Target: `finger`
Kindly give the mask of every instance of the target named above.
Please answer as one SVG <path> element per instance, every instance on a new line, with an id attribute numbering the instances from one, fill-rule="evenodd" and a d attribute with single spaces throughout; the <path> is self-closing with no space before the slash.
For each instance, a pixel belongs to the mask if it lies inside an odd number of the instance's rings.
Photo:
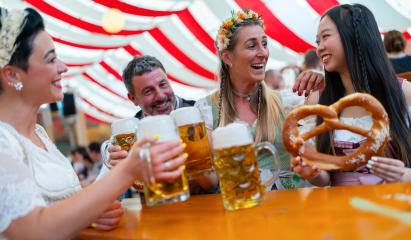
<path id="1" fill-rule="evenodd" d="M 151 154 L 153 165 L 157 165 L 174 158 L 177 156 L 182 154 L 184 150 L 184 145 L 178 142 L 179 143 L 175 144 L 169 145 L 169 149 L 168 147 L 167 151 L 161 151 L 154 147 L 151 148 Z"/>
<path id="2" fill-rule="evenodd" d="M 296 79 L 293 87 L 293 92 L 294 92 L 298 91 L 299 87 L 299 86 L 301 83 L 302 79 L 304 79 L 305 72 L 303 72 L 299 74 Z"/>
<path id="3" fill-rule="evenodd" d="M 313 91 L 318 91 L 322 89 L 324 85 L 324 77 L 322 75 L 318 74 L 315 82 Z"/>
<path id="4" fill-rule="evenodd" d="M 184 164 L 186 159 L 187 159 L 188 154 L 186 153 L 185 153 L 174 159 L 166 161 L 167 164 L 162 163 L 157 165 L 158 166 L 153 166 L 155 172 L 159 172 L 176 170 L 178 168 L 183 164 Z"/>
<path id="5" fill-rule="evenodd" d="M 115 209 L 109 210 L 105 212 L 100 216 L 98 220 L 103 219 L 117 218 L 121 217 L 124 213 L 124 212 L 122 208 L 119 208 Z"/>
<path id="6" fill-rule="evenodd" d="M 184 171 L 184 167 L 182 166 L 176 170 L 172 171 L 158 173 L 156 176 L 156 179 L 159 180 L 173 180 L 181 176 L 182 172 Z"/>
<path id="7" fill-rule="evenodd" d="M 388 172 L 392 172 L 394 173 L 403 175 L 404 174 L 404 170 L 403 167 L 401 167 L 390 165 L 384 163 L 378 162 L 369 161 L 369 162 L 367 165 L 367 167 L 373 170 L 383 171 Z"/>
<path id="8" fill-rule="evenodd" d="M 169 151 L 174 148 L 182 146 L 185 146 L 180 142 L 182 141 L 176 140 L 171 140 L 173 141 L 169 141 L 162 143 L 161 143 L 154 145 L 151 148 L 152 153 L 153 151 L 160 154 L 165 153 Z M 172 156 L 173 157 L 176 155 Z"/>
<path id="9" fill-rule="evenodd" d="M 109 231 L 115 229 L 118 225 L 119 224 L 115 225 L 108 225 L 96 224 L 96 227 L 94 227 L 98 230 L 103 231 Z"/>
<path id="10" fill-rule="evenodd" d="M 109 162 L 112 167 L 113 167 L 119 164 L 122 160 L 110 160 Z"/>
<path id="11" fill-rule="evenodd" d="M 316 80 L 317 76 L 315 73 L 311 73 L 311 75 L 307 83 L 307 85 L 305 89 L 305 96 L 308 96 L 312 89 Z"/>
<path id="12" fill-rule="evenodd" d="M 375 175 L 380 177 L 387 181 L 390 180 L 390 182 L 395 181 L 399 181 L 401 177 L 398 173 L 395 173 L 386 171 L 379 169 L 371 169 L 370 172 Z"/>
<path id="13" fill-rule="evenodd" d="M 112 160 L 121 160 L 127 157 L 128 153 L 128 152 L 124 150 L 119 150 L 121 151 L 111 152 L 109 154 L 109 161 Z"/>
<path id="14" fill-rule="evenodd" d="M 301 96 L 304 91 L 305 89 L 306 91 L 306 87 L 309 80 L 311 76 L 311 73 L 307 71 L 306 74 L 304 74 L 303 78 L 301 80 L 298 91 L 298 95 Z"/>
<path id="15" fill-rule="evenodd" d="M 117 145 L 112 145 L 108 147 L 107 150 L 109 153 L 114 152 L 116 152 L 121 151 L 121 147 Z"/>
<path id="16" fill-rule="evenodd" d="M 110 227 L 108 226 L 115 227 L 119 225 L 121 218 L 119 217 L 116 218 L 109 218 L 99 219 L 95 222 L 96 224 L 96 228 L 99 229 L 99 226 L 103 228 L 106 227 Z"/>
<path id="17" fill-rule="evenodd" d="M 111 205 L 106 209 L 106 211 L 111 210 L 117 209 L 121 208 L 121 204 L 120 201 L 116 200 L 114 201 L 113 201 Z"/>
<path id="18" fill-rule="evenodd" d="M 381 157 L 377 156 L 373 156 L 369 162 L 379 163 L 383 163 L 386 164 L 400 167 L 404 167 L 406 165 L 401 160 L 390 158 Z"/>

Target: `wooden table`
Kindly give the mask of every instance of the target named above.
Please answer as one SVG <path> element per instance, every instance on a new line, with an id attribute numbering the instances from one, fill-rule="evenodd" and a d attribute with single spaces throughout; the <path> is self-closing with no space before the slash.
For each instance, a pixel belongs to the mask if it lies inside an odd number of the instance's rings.
<path id="1" fill-rule="evenodd" d="M 126 212 L 118 229 L 108 232 L 100 232 L 94 229 L 85 229 L 78 235 L 77 239 L 208 239 L 257 239 L 322 239 L 326 240 L 343 239 L 411 239 L 411 183 L 400 183 L 369 186 L 313 188 L 294 190 L 272 191 L 267 194 L 266 201 L 256 207 L 232 212 L 223 210 L 221 195 L 213 195 L 193 196 L 188 201 L 169 205 L 150 207 L 144 207 L 140 215 L 132 212 Z"/>

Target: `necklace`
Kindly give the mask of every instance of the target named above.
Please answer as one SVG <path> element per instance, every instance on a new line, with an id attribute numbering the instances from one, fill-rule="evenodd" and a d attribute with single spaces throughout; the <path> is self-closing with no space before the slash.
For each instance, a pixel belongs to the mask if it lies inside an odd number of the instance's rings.
<path id="1" fill-rule="evenodd" d="M 258 87 L 257 90 L 253 93 L 251 93 L 247 94 L 238 92 L 233 89 L 232 90 L 234 94 L 235 95 L 239 97 L 244 98 L 249 102 L 250 102 L 252 97 L 257 94 L 258 90 Z"/>

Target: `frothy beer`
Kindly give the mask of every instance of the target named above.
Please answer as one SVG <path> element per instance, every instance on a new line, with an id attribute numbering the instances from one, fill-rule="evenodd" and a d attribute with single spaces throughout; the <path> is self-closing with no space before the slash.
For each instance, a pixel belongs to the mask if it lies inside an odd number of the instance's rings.
<path id="1" fill-rule="evenodd" d="M 262 199 L 265 190 L 263 185 L 260 183 L 260 179 L 257 160 L 253 143 L 253 139 L 247 125 L 239 123 L 233 123 L 223 127 L 217 128 L 213 133 L 213 149 L 214 167 L 219 178 L 220 182 L 220 186 L 223 198 L 224 207 L 228 210 L 234 210 L 242 208 L 248 208 L 259 204 Z"/>
<path id="2" fill-rule="evenodd" d="M 144 190 L 147 205 L 154 205 L 164 203 L 188 200 L 189 194 L 188 182 L 184 172 L 180 177 L 172 181 L 152 182 L 145 179 Z M 148 116 L 139 121 L 137 131 L 137 135 L 139 139 L 146 137 L 160 136 L 158 142 L 165 142 L 173 140 L 180 140 L 180 137 L 178 133 L 177 128 L 172 117 L 165 115 L 158 115 L 156 116 Z"/>
<path id="3" fill-rule="evenodd" d="M 187 145 L 185 150 L 188 154 L 188 157 L 186 161 L 186 170 L 188 175 L 191 176 L 210 171 L 212 169 L 211 152 L 208 139 L 207 132 L 204 121 L 201 117 L 199 110 L 195 107 L 184 107 L 173 111 L 170 115 L 174 118 L 175 122 L 178 127 L 179 134 L 183 142 Z"/>
<path id="4" fill-rule="evenodd" d="M 113 122 L 111 126 L 113 138 L 112 136 L 112 144 L 120 146 L 122 150 L 129 151 L 129 150 L 136 141 L 136 135 L 135 135 L 137 127 L 138 119 L 134 118 L 129 118 L 118 120 Z"/>

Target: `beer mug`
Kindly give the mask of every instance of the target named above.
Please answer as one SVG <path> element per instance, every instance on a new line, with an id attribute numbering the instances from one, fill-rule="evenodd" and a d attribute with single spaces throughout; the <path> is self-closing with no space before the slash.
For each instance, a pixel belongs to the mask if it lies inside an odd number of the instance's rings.
<path id="1" fill-rule="evenodd" d="M 120 146 L 122 150 L 124 150 L 128 152 L 137 139 L 136 134 L 138 119 L 133 117 L 131 118 L 121 119 L 112 122 L 111 126 L 112 132 L 112 136 L 110 140 L 111 145 L 115 145 Z M 137 191 L 142 192 L 143 190 L 143 183 L 137 181 L 132 185 Z M 108 158 L 104 160 L 104 163 L 110 170 L 113 166 L 109 163 Z"/>
<path id="2" fill-rule="evenodd" d="M 258 205 L 263 199 L 265 191 L 265 184 L 272 183 L 278 178 L 280 167 L 280 162 L 278 153 L 274 146 L 268 142 L 264 142 L 254 145 L 251 133 L 247 125 L 242 123 L 233 123 L 224 127 L 220 127 L 213 131 L 212 135 L 213 139 L 213 154 L 214 168 L 218 176 L 225 209 L 230 210 L 235 210 L 243 208 L 249 208 Z M 257 159 L 257 155 L 262 150 L 268 150 L 274 158 L 274 172 L 265 182 L 261 181 Z"/>
<path id="3" fill-rule="evenodd" d="M 140 151 L 140 153 L 145 153 L 141 157 L 146 159 L 147 163 L 147 167 L 144 182 L 144 189 L 146 204 L 150 206 L 159 204 L 182 201 L 189 199 L 189 188 L 187 179 L 184 170 L 181 176 L 171 181 L 163 181 L 159 182 L 155 180 L 151 168 L 150 155 L 148 151 Z M 148 116 L 139 121 L 137 131 L 137 135 L 139 139 L 146 137 L 160 136 L 158 142 L 166 142 L 172 140 L 180 140 L 180 137 L 178 133 L 177 128 L 172 117 L 167 115 L 158 115 L 156 116 Z"/>
<path id="4" fill-rule="evenodd" d="M 188 176 L 191 176 L 201 174 L 208 172 L 212 169 L 211 152 L 208 139 L 206 127 L 198 109 L 195 107 L 185 107 L 172 111 L 170 115 L 174 118 L 176 124 L 181 138 L 183 142 L 187 145 L 185 150 L 188 154 L 188 157 L 186 161 L 186 171 Z"/>

